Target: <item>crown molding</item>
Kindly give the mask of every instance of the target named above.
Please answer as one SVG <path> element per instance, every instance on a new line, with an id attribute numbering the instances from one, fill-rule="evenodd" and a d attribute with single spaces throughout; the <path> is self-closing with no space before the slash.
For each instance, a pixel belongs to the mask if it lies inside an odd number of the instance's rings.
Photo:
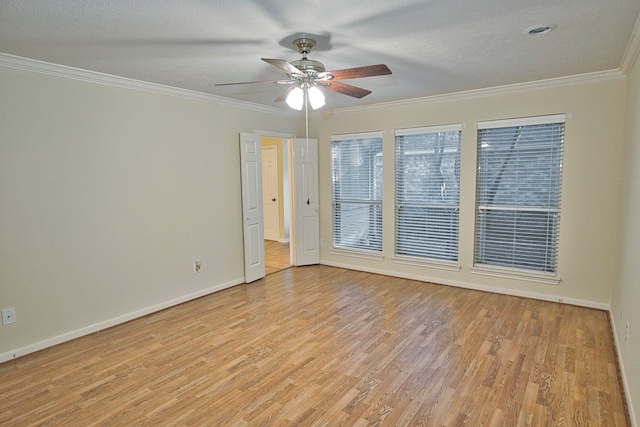
<path id="1" fill-rule="evenodd" d="M 626 75 L 621 71 L 617 69 L 582 74 L 522 83 L 511 84 L 493 87 L 415 98 L 367 105 L 362 106 L 341 108 L 327 111 L 327 113 L 359 113 L 369 110 L 377 110 L 445 102 L 474 99 L 495 96 L 512 94 L 544 89 L 556 88 L 574 85 L 595 83 L 612 80 L 625 79 Z"/>
<path id="2" fill-rule="evenodd" d="M 153 83 L 92 71 L 6 54 L 0 52 L 0 66 L 58 77 L 138 91 L 174 97 L 191 100 L 228 107 L 237 108 L 259 112 L 289 116 L 294 115 L 291 111 L 204 93 Z"/>
<path id="3" fill-rule="evenodd" d="M 286 116 L 296 116 L 296 111 L 272 107 L 199 92 L 92 71 L 6 54 L 0 52 L 0 66 L 53 76 L 126 89 L 192 100 L 228 107 Z M 314 111 L 319 115 L 338 113 L 350 113 L 410 106 L 486 97 L 581 84 L 593 83 L 626 78 L 624 70 L 630 70 L 640 50 L 640 25 L 636 24 L 632 37 L 627 47 L 620 70 L 610 70 L 522 83 L 450 93 L 360 106 Z"/>
<path id="4" fill-rule="evenodd" d="M 630 39 L 626 47 L 620 66 L 621 71 L 627 76 L 629 74 L 640 52 L 640 16 L 637 21 L 633 31 Z"/>

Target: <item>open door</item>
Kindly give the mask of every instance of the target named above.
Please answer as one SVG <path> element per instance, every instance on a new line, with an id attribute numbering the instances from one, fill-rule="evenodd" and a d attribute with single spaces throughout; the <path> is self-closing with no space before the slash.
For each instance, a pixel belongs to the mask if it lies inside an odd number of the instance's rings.
<path id="1" fill-rule="evenodd" d="M 298 266 L 315 264 L 319 264 L 319 247 L 318 184 L 318 174 L 317 139 L 296 139 L 294 141 L 294 160 L 293 164 L 295 176 L 294 192 L 293 239 L 294 245 L 293 264 Z"/>
<path id="2" fill-rule="evenodd" d="M 264 231 L 263 218 L 261 150 L 261 144 L 258 136 L 252 133 L 244 133 L 240 134 L 240 150 L 243 222 L 245 267 L 245 282 L 248 283 L 265 277 Z"/>

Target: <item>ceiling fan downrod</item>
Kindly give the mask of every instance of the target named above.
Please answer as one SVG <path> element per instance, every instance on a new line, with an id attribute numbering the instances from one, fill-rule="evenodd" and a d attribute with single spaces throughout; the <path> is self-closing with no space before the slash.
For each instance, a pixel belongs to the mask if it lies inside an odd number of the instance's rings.
<path id="1" fill-rule="evenodd" d="M 291 43 L 302 56 L 301 60 L 292 61 L 291 64 L 302 72 L 305 73 L 312 72 L 317 73 L 321 73 L 325 71 L 324 65 L 318 61 L 308 59 L 307 56 L 312 50 L 316 44 L 315 40 L 303 37 L 295 40 Z"/>

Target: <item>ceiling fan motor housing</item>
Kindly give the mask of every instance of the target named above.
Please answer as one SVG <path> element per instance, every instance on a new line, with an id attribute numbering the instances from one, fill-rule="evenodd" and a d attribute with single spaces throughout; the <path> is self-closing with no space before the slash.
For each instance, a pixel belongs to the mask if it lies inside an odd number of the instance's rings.
<path id="1" fill-rule="evenodd" d="M 325 67 L 321 62 L 313 60 L 305 59 L 300 60 L 292 61 L 291 60 L 291 64 L 302 72 L 307 73 L 308 71 L 312 71 L 318 73 L 325 72 Z"/>
<path id="2" fill-rule="evenodd" d="M 315 40 L 308 38 L 304 38 L 295 39 L 292 43 L 293 45 L 302 56 L 302 60 L 292 61 L 291 64 L 296 68 L 305 73 L 309 71 L 312 71 L 316 73 L 320 73 L 325 71 L 325 67 L 321 62 L 307 59 L 307 54 L 310 53 L 316 44 Z"/>

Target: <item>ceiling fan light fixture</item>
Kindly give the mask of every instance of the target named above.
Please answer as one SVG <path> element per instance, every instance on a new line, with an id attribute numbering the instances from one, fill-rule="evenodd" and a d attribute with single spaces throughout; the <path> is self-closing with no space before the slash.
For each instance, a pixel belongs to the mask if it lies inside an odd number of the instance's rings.
<path id="1" fill-rule="evenodd" d="M 303 89 L 299 87 L 296 87 L 291 90 L 286 99 L 286 103 L 293 109 L 297 110 L 301 110 L 303 105 L 304 99 L 304 93 Z"/>
<path id="2" fill-rule="evenodd" d="M 289 62 L 282 59 L 260 58 L 265 62 L 286 73 L 287 79 L 216 84 L 216 86 L 237 85 L 255 83 L 275 83 L 285 85 L 291 85 L 276 98 L 275 102 L 286 100 L 287 105 L 292 109 L 301 110 L 303 106 L 310 105 L 315 110 L 325 105 L 325 96 L 317 85 L 327 91 L 349 96 L 359 99 L 371 93 L 369 90 L 343 83 L 339 81 L 341 80 L 388 75 L 392 72 L 385 64 L 380 64 L 341 69 L 327 72 L 321 62 L 308 59 L 307 55 L 315 45 L 315 40 L 303 36 L 293 41 L 294 46 L 302 56 L 301 60 Z"/>
<path id="3" fill-rule="evenodd" d="M 315 86 L 311 86 L 307 91 L 309 99 L 312 109 L 316 109 L 320 108 L 325 105 L 325 97 L 321 90 Z"/>

